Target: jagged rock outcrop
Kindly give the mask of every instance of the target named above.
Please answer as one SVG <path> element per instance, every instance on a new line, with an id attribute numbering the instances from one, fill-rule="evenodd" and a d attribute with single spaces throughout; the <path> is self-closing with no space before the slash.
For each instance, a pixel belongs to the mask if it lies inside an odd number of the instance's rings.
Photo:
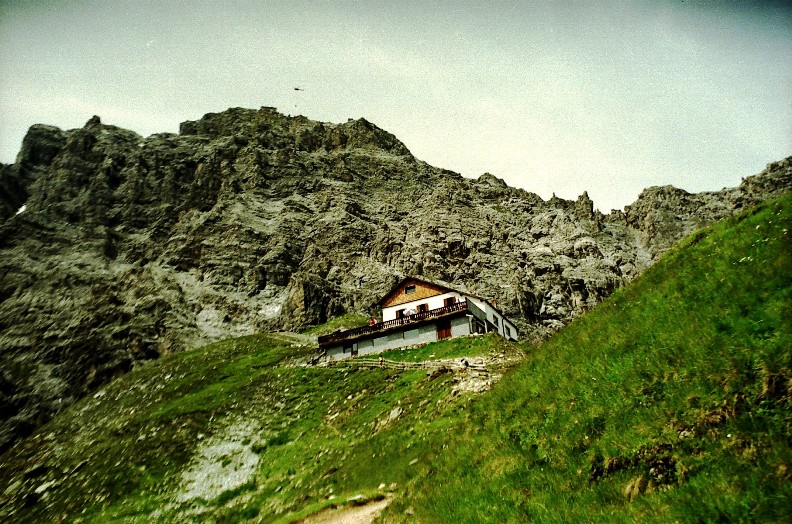
<path id="1" fill-rule="evenodd" d="M 560 327 L 635 276 L 686 233 L 792 187 L 792 158 L 772 164 L 759 176 L 747 178 L 739 188 L 695 195 L 673 188 L 649 188 L 623 213 L 600 214 L 585 193 L 575 201 L 541 198 L 486 174 L 474 181 L 416 160 L 398 139 L 363 119 L 334 124 L 281 115 L 271 108 L 257 110 L 233 109 L 182 124 L 179 134 L 158 134 L 146 138 L 92 118 L 82 129 L 63 131 L 47 126 L 33 126 L 14 166 L 0 166 L 0 413 L 0 450 L 86 393 L 143 361 L 214 340 L 261 330 L 301 328 L 347 311 L 370 312 L 379 297 L 403 275 L 422 275 L 455 283 L 493 300 L 520 325 L 524 337 L 540 338 Z"/>
<path id="2" fill-rule="evenodd" d="M 28 198 L 28 188 L 40 175 L 48 169 L 52 160 L 61 150 L 65 141 L 65 133 L 56 127 L 38 124 L 31 127 L 24 139 L 15 163 L 11 165 L 0 165 L 0 220 L 13 216 Z"/>

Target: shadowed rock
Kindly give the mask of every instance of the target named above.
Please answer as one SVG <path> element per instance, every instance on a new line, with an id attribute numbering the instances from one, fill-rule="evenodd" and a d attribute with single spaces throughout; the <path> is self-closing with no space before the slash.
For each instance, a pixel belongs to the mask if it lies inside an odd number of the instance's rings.
<path id="1" fill-rule="evenodd" d="M 157 134 L 146 138 L 92 118 L 82 129 L 64 131 L 48 126 L 32 126 L 14 166 L 0 166 L 0 435 L 1 450 L 72 402 L 140 362 L 220 339 L 261 330 L 297 329 L 349 311 L 372 312 L 378 299 L 406 274 L 448 281 L 492 300 L 519 325 L 522 336 L 541 339 L 573 319 L 648 267 L 659 255 L 690 231 L 790 189 L 791 159 L 771 164 L 760 176 L 747 178 L 739 188 L 695 195 L 673 188 L 649 188 L 626 211 L 602 215 L 585 193 L 574 202 L 556 198 L 547 201 L 487 174 L 474 181 L 416 160 L 397 138 L 364 119 L 332 124 L 285 116 L 270 108 L 251 110 L 237 108 L 181 124 L 180 134 Z M 23 203 L 27 211 L 14 215 Z"/>

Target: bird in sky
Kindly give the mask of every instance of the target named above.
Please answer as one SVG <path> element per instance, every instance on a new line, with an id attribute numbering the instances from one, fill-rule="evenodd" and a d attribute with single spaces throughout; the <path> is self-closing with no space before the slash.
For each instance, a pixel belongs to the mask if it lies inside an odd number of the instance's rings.
<path id="1" fill-rule="evenodd" d="M 294 87 L 294 90 L 297 91 L 305 91 L 302 88 L 298 87 Z"/>

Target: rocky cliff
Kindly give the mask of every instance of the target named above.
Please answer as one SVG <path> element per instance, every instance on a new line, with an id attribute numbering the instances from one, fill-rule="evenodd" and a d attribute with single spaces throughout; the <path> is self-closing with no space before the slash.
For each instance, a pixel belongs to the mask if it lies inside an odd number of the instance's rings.
<path id="1" fill-rule="evenodd" d="M 78 398 L 140 362 L 222 338 L 263 330 L 297 329 L 348 311 L 373 312 L 377 300 L 404 274 L 446 280 L 491 299 L 518 323 L 523 337 L 540 338 L 562 326 L 645 269 L 685 233 L 792 188 L 792 157 L 775 163 L 737 188 L 695 195 L 670 187 L 648 189 L 624 212 L 598 213 L 585 193 L 574 201 L 552 198 L 548 202 L 486 173 L 474 181 L 417 160 L 397 138 L 363 119 L 333 125 L 280 114 L 270 107 L 257 110 L 233 109 L 182 124 L 179 135 L 159 134 L 146 138 L 92 118 L 83 128 L 65 131 L 42 125 L 32 126 L 14 165 L 0 168 L 0 451 Z"/>

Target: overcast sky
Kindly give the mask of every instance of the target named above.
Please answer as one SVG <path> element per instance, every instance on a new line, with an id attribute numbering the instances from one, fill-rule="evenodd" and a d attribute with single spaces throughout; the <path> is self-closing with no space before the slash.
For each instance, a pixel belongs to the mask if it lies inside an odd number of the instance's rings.
<path id="1" fill-rule="evenodd" d="M 510 2 L 177 1 L 0 0 L 0 162 L 13 162 L 27 128 L 37 122 L 68 128 L 80 127 L 95 113 L 104 121 L 141 133 L 177 132 L 179 123 L 233 107 L 275 106 L 282 112 L 335 123 L 362 116 L 398 136 L 418 158 L 472 178 L 488 172 L 544 197 L 576 198 L 585 189 L 603 212 L 631 203 L 645 186 L 672 184 L 690 191 L 714 190 L 739 184 L 741 177 L 759 173 L 767 163 L 792 155 L 792 13 L 783 3 L 710 1 Z"/>

